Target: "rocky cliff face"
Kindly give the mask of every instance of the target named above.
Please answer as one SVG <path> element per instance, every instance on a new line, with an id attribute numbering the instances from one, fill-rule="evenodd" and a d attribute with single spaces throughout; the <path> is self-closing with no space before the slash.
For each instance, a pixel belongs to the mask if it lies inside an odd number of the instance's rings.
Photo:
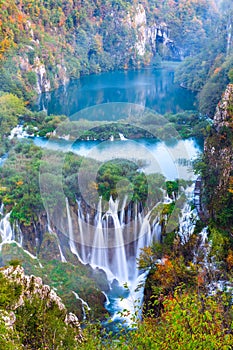
<path id="1" fill-rule="evenodd" d="M 3 312 L 3 319 L 7 327 L 11 328 L 13 329 L 17 319 L 17 310 L 21 307 L 25 305 L 26 300 L 33 302 L 33 298 L 38 298 L 45 301 L 46 309 L 54 309 L 54 305 L 59 309 L 63 318 L 64 326 L 67 325 L 71 326 L 75 332 L 75 338 L 77 342 L 81 342 L 83 339 L 81 328 L 77 316 L 71 313 L 68 313 L 66 308 L 62 301 L 58 296 L 55 291 L 48 286 L 43 284 L 42 279 L 38 277 L 25 275 L 23 267 L 18 266 L 14 267 L 12 266 L 1 269 L 1 273 L 12 286 L 12 289 L 15 289 L 18 285 L 20 292 L 18 296 L 11 304 L 7 312 Z"/>
<path id="2" fill-rule="evenodd" d="M 233 143 L 233 85 L 229 84 L 218 105 L 215 113 L 213 126 L 209 136 L 206 140 L 204 150 L 204 165 L 203 169 L 204 191 L 204 197 L 206 202 L 206 206 L 209 212 L 210 217 L 223 225 L 232 224 L 232 195 L 233 165 L 233 155 L 232 151 Z"/>
<path id="3" fill-rule="evenodd" d="M 139 3 L 123 5 L 118 4 L 102 5 L 101 10 L 97 5 L 90 2 L 87 6 L 91 9 L 84 9 L 85 5 L 70 4 L 69 8 L 63 4 L 62 11 L 55 5 L 50 8 L 42 3 L 43 11 L 34 12 L 21 5 L 16 8 L 14 16 L 22 19 L 19 24 L 22 34 L 22 44 L 17 46 L 16 50 L 11 58 L 15 72 L 21 84 L 25 84 L 25 88 L 30 94 L 31 88 L 39 94 L 66 84 L 72 78 L 77 78 L 81 75 L 116 69 L 136 68 L 150 63 L 152 57 L 159 51 L 160 55 L 175 57 L 170 45 L 174 43 L 168 38 L 168 29 L 166 24 L 152 18 L 148 19 L 148 7 Z M 40 19 L 36 12 L 40 12 Z M 20 42 L 18 36 L 15 41 Z M 47 16 L 51 17 L 50 22 Z M 161 49 L 157 50 L 160 44 Z M 83 12 L 83 17 L 79 14 Z"/>
<path id="4" fill-rule="evenodd" d="M 20 65 L 19 66 L 22 76 L 26 73 L 27 74 L 28 72 L 35 73 L 35 77 L 34 88 L 38 94 L 50 91 L 52 87 L 56 88 L 60 85 L 65 85 L 69 81 L 69 77 L 67 74 L 67 69 L 64 60 L 59 52 L 57 52 L 57 62 L 54 62 L 54 68 L 53 66 L 54 74 L 49 76 L 49 71 L 51 71 L 51 67 L 48 66 L 48 62 L 40 55 L 38 55 L 38 51 L 40 51 L 41 42 L 36 36 L 33 29 L 34 26 L 32 22 L 28 20 L 25 25 L 25 29 L 27 33 L 28 37 L 30 41 L 30 45 L 26 45 L 20 52 L 19 58 L 19 62 L 15 63 Z M 54 30 L 54 35 L 56 35 L 56 27 Z"/>
<path id="5" fill-rule="evenodd" d="M 217 131 L 219 132 L 221 128 L 225 126 L 226 127 L 232 129 L 233 127 L 233 112 L 232 108 L 233 104 L 233 84 L 229 84 L 226 89 L 223 95 L 221 100 L 218 104 L 214 118 L 214 125 Z"/>
<path id="6" fill-rule="evenodd" d="M 159 43 L 162 43 L 165 47 L 174 42 L 168 38 L 168 28 L 167 24 L 163 22 L 161 23 L 155 23 L 155 22 L 151 25 L 148 24 L 147 16 L 146 11 L 142 4 L 138 4 L 133 10 L 131 16 L 129 16 L 129 25 L 134 28 L 136 33 L 135 48 L 138 55 L 143 57 L 146 53 L 147 49 L 151 57 L 157 52 L 157 47 Z"/>

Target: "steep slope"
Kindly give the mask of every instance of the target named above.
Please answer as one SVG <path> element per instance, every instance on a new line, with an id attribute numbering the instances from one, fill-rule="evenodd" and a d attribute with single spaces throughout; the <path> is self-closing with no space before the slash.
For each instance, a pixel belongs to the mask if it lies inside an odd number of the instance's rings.
<path id="1" fill-rule="evenodd" d="M 213 26 L 211 31 L 209 31 L 205 41 L 202 42 L 201 49 L 196 51 L 193 55 L 185 60 L 180 66 L 176 72 L 176 81 L 186 88 L 199 92 L 198 95 L 198 99 L 199 111 L 213 119 L 216 106 L 220 99 L 222 94 L 226 88 L 227 84 L 232 81 L 231 77 L 233 66 L 233 37 L 232 33 L 233 23 L 233 19 L 232 0 L 226 0 L 224 1 L 216 1 L 216 8 L 217 14 L 213 19 Z M 209 15 L 206 19 L 210 20 Z"/>
<path id="2" fill-rule="evenodd" d="M 120 1 L 103 0 L 97 1 L 45 1 L 31 0 L 11 1 L 1 0 L 0 5 L 0 57 L 1 63 L 0 76 L 2 84 L 1 90 L 12 92 L 27 99 L 32 97 L 32 89 L 38 93 L 52 89 L 64 84 L 71 78 L 76 78 L 83 74 L 87 74 L 116 69 L 136 68 L 150 63 L 155 57 L 155 63 L 158 64 L 158 57 L 170 59 L 180 59 L 184 56 L 192 54 L 200 49 L 201 44 L 207 37 L 213 23 L 216 12 L 212 2 L 181 1 L 159 1 L 139 3 L 124 0 Z"/>
<path id="3" fill-rule="evenodd" d="M 202 174 L 204 183 L 204 195 L 205 205 L 209 213 L 210 218 L 214 220 L 218 225 L 228 231 L 232 231 L 233 213 L 233 195 L 232 185 L 233 183 L 233 154 L 232 154 L 233 138 L 233 85 L 229 84 L 222 98 L 217 107 L 214 119 L 214 123 L 209 136 L 205 143 Z"/>
<path id="4" fill-rule="evenodd" d="M 75 315 L 67 312 L 66 308 L 55 292 L 47 285 L 43 284 L 41 278 L 25 275 L 22 267 L 18 266 L 10 266 L 0 270 L 1 287 L 0 285 L 1 295 L 0 306 L 1 312 L 0 323 L 5 332 L 1 332 L 0 339 L 0 343 L 1 349 L 10 349 L 11 347 L 15 349 L 20 349 L 24 348 L 31 349 L 54 348 L 59 349 L 76 349 L 78 344 L 83 338 L 79 322 Z"/>
<path id="5" fill-rule="evenodd" d="M 221 278 L 228 280 L 232 278 L 233 254 L 233 162 L 233 156 L 232 152 L 233 142 L 233 126 L 232 122 L 233 114 L 233 85 L 229 84 L 217 107 L 212 127 L 209 128 L 208 136 L 205 141 L 204 151 L 203 155 L 196 165 L 196 169 L 202 175 L 202 187 L 201 204 L 203 213 L 208 221 L 208 225 L 209 239 L 211 240 L 210 251 L 210 256 L 212 257 L 211 264 L 214 262 L 214 273 L 216 276 L 221 270 Z"/>

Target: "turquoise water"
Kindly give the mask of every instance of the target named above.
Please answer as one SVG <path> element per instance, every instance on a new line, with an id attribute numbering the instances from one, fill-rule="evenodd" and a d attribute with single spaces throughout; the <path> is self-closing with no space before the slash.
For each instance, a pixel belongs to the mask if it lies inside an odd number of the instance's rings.
<path id="1" fill-rule="evenodd" d="M 160 114 L 164 114 L 168 112 L 175 113 L 185 110 L 191 110 L 195 109 L 195 94 L 174 84 L 174 73 L 172 69 L 164 69 L 156 70 L 148 68 L 135 71 L 117 71 L 82 77 L 79 79 L 71 81 L 68 85 L 62 87 L 50 93 L 46 93 L 39 96 L 37 105 L 34 108 L 41 110 L 45 109 L 50 114 L 63 114 L 71 116 L 79 111 L 88 107 L 111 102 L 124 102 L 137 104 L 153 110 Z"/>
<path id="2" fill-rule="evenodd" d="M 50 93 L 42 94 L 39 99 L 37 109 L 45 109 L 50 114 L 64 114 L 69 116 L 71 120 L 86 119 L 115 121 L 131 114 L 140 116 L 141 110 L 137 110 L 137 105 L 147 108 L 162 115 L 166 113 L 174 113 L 195 109 L 195 95 L 188 91 L 174 84 L 174 71 L 167 69 L 156 70 L 150 69 L 143 69 L 138 71 L 118 72 L 113 72 L 84 77 L 78 80 L 70 82 L 66 87 L 62 87 Z M 41 147 L 66 152 L 71 151 L 79 155 L 95 159 L 102 163 L 119 158 L 135 162 L 139 161 L 143 164 L 141 169 L 145 174 L 156 173 L 162 173 L 167 180 L 181 179 L 191 180 L 193 176 L 191 169 L 191 162 L 203 149 L 196 139 L 176 140 L 170 134 L 170 140 L 147 139 L 143 138 L 126 141 L 124 137 L 120 140 L 94 141 L 83 141 L 78 139 L 73 141 L 65 140 L 48 140 L 40 138 L 34 138 L 35 144 Z M 122 318 L 116 313 L 128 307 L 129 300 L 127 292 L 121 287 L 116 284 L 108 294 L 109 304 L 106 306 L 112 317 L 112 324 L 105 327 L 118 331 L 118 325 L 122 323 Z M 142 298 L 143 289 L 140 293 Z M 121 296 L 125 298 L 122 302 Z"/>
<path id="3" fill-rule="evenodd" d="M 195 94 L 174 84 L 174 73 L 172 69 L 164 69 L 156 70 L 147 68 L 135 71 L 117 71 L 88 76 L 72 81 L 66 86 L 40 96 L 37 108 L 46 109 L 49 114 L 66 114 L 73 120 L 83 119 L 115 121 L 122 118 L 129 117 L 130 113 L 137 117 L 144 108 L 163 114 L 170 112 L 175 113 L 185 110 L 195 110 Z M 169 142 L 152 139 L 147 139 L 120 141 L 81 141 L 71 142 L 63 140 L 51 140 L 47 143 L 44 139 L 36 138 L 35 143 L 40 146 L 67 151 L 71 150 L 80 155 L 96 159 L 102 162 L 117 158 L 125 158 L 131 160 L 142 160 L 147 164 L 143 170 L 147 173 L 158 172 L 164 174 L 166 178 L 170 179 L 190 177 L 185 167 L 180 165 L 181 160 L 191 160 L 202 150 L 196 140 L 192 139 Z"/>
<path id="4" fill-rule="evenodd" d="M 153 139 L 144 139 L 120 141 L 79 141 L 71 142 L 63 140 L 48 140 L 41 138 L 35 138 L 34 140 L 35 144 L 41 147 L 66 152 L 71 151 L 79 155 L 95 159 L 102 163 L 119 158 L 135 162 L 136 161 L 141 161 L 144 165 L 142 170 L 147 174 L 154 173 L 160 173 L 170 180 L 181 178 L 188 180 L 193 176 L 190 165 L 190 162 L 202 151 L 201 146 L 195 139 L 179 140 L 171 142 L 160 141 Z"/>

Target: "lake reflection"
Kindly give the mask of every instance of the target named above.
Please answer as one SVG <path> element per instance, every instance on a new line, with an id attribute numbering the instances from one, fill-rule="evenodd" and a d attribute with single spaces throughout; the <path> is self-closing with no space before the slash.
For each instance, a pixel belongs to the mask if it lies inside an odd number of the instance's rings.
<path id="1" fill-rule="evenodd" d="M 53 92 L 40 95 L 36 109 L 42 110 L 44 109 L 48 111 L 48 114 L 63 114 L 71 116 L 79 111 L 88 107 L 111 102 L 126 102 L 140 105 L 151 109 L 163 115 L 168 112 L 175 113 L 185 110 L 190 110 L 195 109 L 194 105 L 195 97 L 193 93 L 180 87 L 174 83 L 174 71 L 167 69 L 156 70 L 150 69 L 143 69 L 136 71 L 117 71 L 82 77 L 80 79 L 72 81 L 66 86 L 61 87 Z"/>
<path id="2" fill-rule="evenodd" d="M 160 173 L 170 180 L 181 178 L 188 180 L 194 177 L 191 168 L 191 162 L 201 150 L 201 148 L 198 144 L 195 139 L 179 140 L 167 143 L 163 141 L 158 141 L 154 139 L 127 140 L 125 141 L 82 141 L 70 142 L 62 140 L 47 140 L 40 138 L 35 138 L 34 141 L 36 145 L 46 148 L 66 152 L 71 151 L 79 155 L 92 158 L 102 163 L 115 159 L 126 159 L 135 162 L 140 162 L 144 164 L 142 169 L 146 174 L 155 173 Z"/>

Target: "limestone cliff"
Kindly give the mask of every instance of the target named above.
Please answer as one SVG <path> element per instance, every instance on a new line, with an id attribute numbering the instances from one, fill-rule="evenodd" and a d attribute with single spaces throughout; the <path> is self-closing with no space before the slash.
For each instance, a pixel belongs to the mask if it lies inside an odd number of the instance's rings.
<path id="1" fill-rule="evenodd" d="M 221 127 L 225 126 L 231 129 L 233 128 L 233 119 L 232 121 L 233 116 L 233 112 L 232 108 L 233 104 L 233 84 L 229 84 L 226 89 L 223 95 L 221 100 L 218 105 L 216 109 L 216 112 L 214 118 L 214 124 L 218 132 L 220 131 Z"/>
<path id="2" fill-rule="evenodd" d="M 18 94 L 20 88 L 24 97 L 30 98 L 33 90 L 37 93 L 46 92 L 65 84 L 72 78 L 77 78 L 82 75 L 117 69 L 137 68 L 150 63 L 152 57 L 157 53 L 166 58 L 174 58 L 173 41 L 169 39 L 167 25 L 162 18 L 155 18 L 148 4 L 121 2 L 114 2 L 107 3 L 103 0 L 98 3 L 91 1 L 76 2 L 71 0 L 68 4 L 66 1 L 50 3 L 44 1 L 40 3 L 36 0 L 29 6 L 26 0 L 16 4 L 11 0 L 5 6 L 5 12 L 0 14 L 0 19 L 5 21 L 2 26 L 7 28 L 9 17 L 13 18 L 11 41 L 2 51 L 5 59 L 1 61 L 2 55 L 0 51 L 0 72 L 1 78 L 4 82 L 3 87 L 6 91 L 11 91 Z M 6 41 L 8 39 L 6 28 Z"/>
<path id="3" fill-rule="evenodd" d="M 210 218 L 216 221 L 217 224 L 228 229 L 232 228 L 233 208 L 232 194 L 233 174 L 233 154 L 232 150 L 233 144 L 233 85 L 229 84 L 218 105 L 215 113 L 213 126 L 208 137 L 205 142 L 202 170 L 202 174 L 204 182 L 204 195 L 205 205 L 208 210 Z"/>
<path id="4" fill-rule="evenodd" d="M 151 58 L 158 50 L 157 46 L 161 43 L 165 46 L 168 46 L 174 42 L 168 38 L 168 27 L 166 23 L 162 22 L 155 23 L 155 21 L 151 24 L 148 23 L 147 14 L 145 9 L 142 4 L 138 4 L 132 9 L 132 13 L 129 17 L 129 25 L 135 29 L 136 36 L 135 45 L 136 52 L 138 55 L 143 57 L 147 52 Z"/>
<path id="5" fill-rule="evenodd" d="M 1 320 L 3 320 L 7 328 L 18 332 L 21 326 L 19 323 L 21 313 L 25 306 L 28 311 L 24 316 L 24 318 L 31 317 L 31 322 L 34 323 L 41 311 L 45 320 L 40 322 L 47 322 L 46 316 L 47 312 L 54 312 L 54 317 L 58 317 L 64 327 L 70 327 L 74 332 L 74 338 L 76 342 L 81 342 L 83 337 L 80 325 L 77 316 L 71 313 L 68 313 L 65 306 L 54 290 L 47 285 L 43 284 L 42 279 L 38 277 L 25 275 L 24 270 L 21 266 L 8 266 L 0 270 L 1 284 L 5 286 L 1 291 Z M 24 346 L 28 336 L 28 341 L 35 345 L 35 340 L 30 336 L 24 334 L 22 342 Z M 49 346 L 49 339 L 45 333 L 44 335 L 45 345 Z M 30 325 L 28 324 L 24 332 L 30 334 Z M 39 327 L 36 331 L 35 337 L 38 337 L 38 342 L 40 337 Z M 9 301 L 8 305 L 3 301 L 5 294 Z M 37 308 L 38 299 L 40 306 L 43 305 L 43 309 Z M 12 300 L 9 299 L 10 297 L 9 293 L 11 288 L 12 292 Z M 21 333 L 16 337 L 21 338 Z M 32 321 L 32 315 L 34 319 Z M 51 328 L 53 327 L 51 323 Z"/>

